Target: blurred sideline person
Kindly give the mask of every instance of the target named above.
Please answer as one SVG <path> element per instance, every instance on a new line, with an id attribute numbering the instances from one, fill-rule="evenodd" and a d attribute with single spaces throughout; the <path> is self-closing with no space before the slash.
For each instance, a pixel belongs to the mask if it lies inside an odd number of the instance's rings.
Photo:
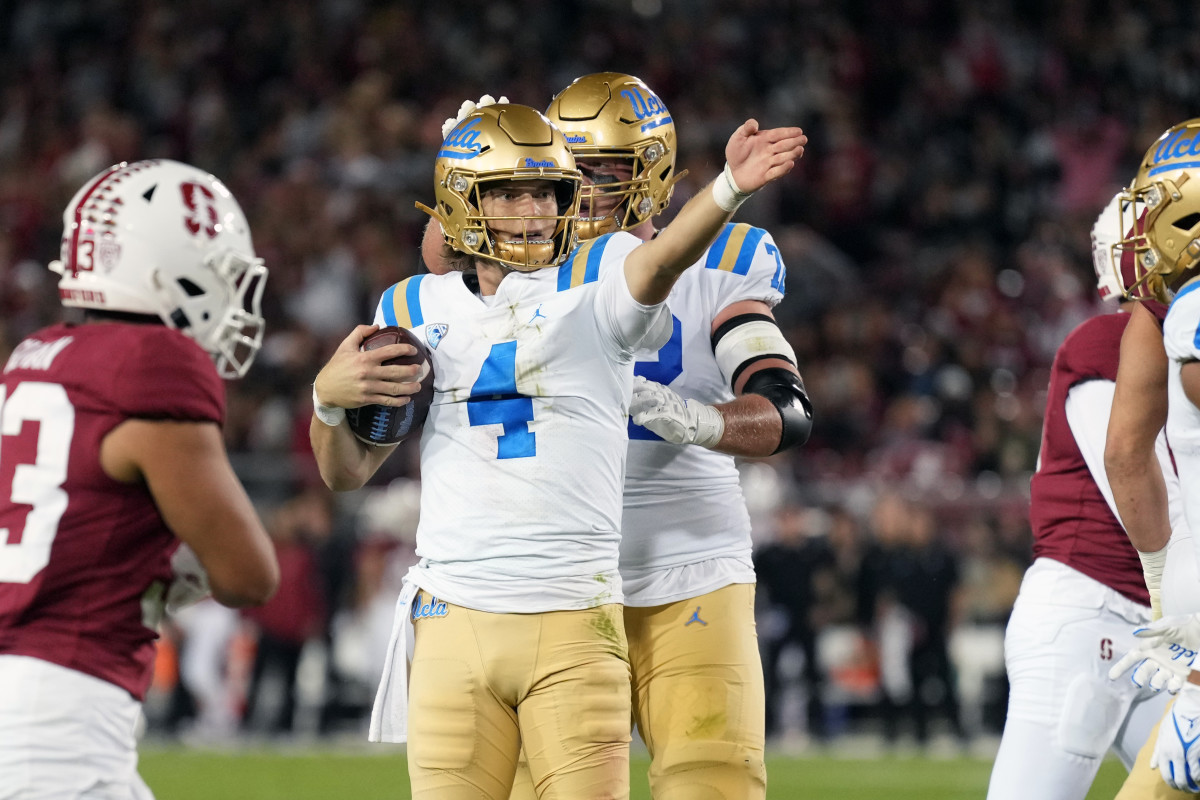
<path id="1" fill-rule="evenodd" d="M 1200 323 L 1194 268 L 1200 259 L 1200 185 L 1189 148 L 1200 132 L 1200 118 L 1171 127 L 1147 150 L 1132 185 L 1123 193 L 1123 236 L 1117 247 L 1130 255 L 1142 293 L 1171 305 L 1164 319 L 1136 310 L 1124 336 L 1106 456 L 1116 501 L 1130 537 L 1145 559 L 1163 562 L 1162 597 L 1163 618 L 1138 631 L 1139 643 L 1111 670 L 1114 678 L 1135 665 L 1132 680 L 1181 692 L 1139 754 L 1138 760 L 1117 798 L 1178 797 L 1200 790 L 1200 758 L 1192 725 L 1200 713 L 1200 688 L 1186 682 L 1200 639 L 1193 620 L 1200 607 L 1200 568 L 1192 530 L 1200 521 L 1197 493 L 1200 489 L 1200 422 L 1196 338 Z M 1180 510 L 1175 509 L 1172 483 L 1146 471 L 1158 432 L 1164 426 L 1178 472 Z"/>
<path id="2" fill-rule="evenodd" d="M 418 556 L 398 605 L 390 661 L 373 712 L 371 740 L 407 742 L 414 798 L 508 798 L 521 742 L 527 743 L 533 776 L 549 797 L 593 798 L 628 797 L 629 670 L 618 559 L 621 492 L 635 351 L 660 348 L 671 336 L 671 316 L 663 302 L 679 275 L 694 262 L 750 193 L 791 170 L 807 141 L 798 128 L 762 130 L 750 119 L 733 134 L 726 148 L 727 169 L 648 244 L 622 233 L 574 250 L 581 177 L 562 133 L 535 109 L 497 103 L 468 113 L 447 136 L 435 164 L 435 209 L 430 209 L 454 252 L 452 273 L 412 277 L 384 292 L 375 321 L 410 328 L 429 344 L 436 378 L 434 402 L 421 436 L 422 493 Z M 382 367 L 383 360 L 412 349 L 401 344 L 361 353 L 358 346 L 377 326 L 358 326 L 317 376 L 311 435 L 323 477 L 335 491 L 361 487 L 394 448 L 363 445 L 343 423 L 344 409 L 372 403 L 401 407 L 416 388 L 414 367 Z M 412 616 L 415 629 L 411 676 L 406 675 L 407 620 Z"/>
<path id="3" fill-rule="evenodd" d="M 59 289 L 63 306 L 84 309 L 84 322 L 46 327 L 19 343 L 6 363 L 0 398 L 0 797 L 151 797 L 137 772 L 135 726 L 152 673 L 158 625 L 164 611 L 211 594 L 229 607 L 261 604 L 275 591 L 279 573 L 267 534 L 228 461 L 222 438 L 224 379 L 243 376 L 261 343 L 263 321 L 258 308 L 267 271 L 255 254 L 240 206 L 218 179 L 193 167 L 165 159 L 115 165 L 79 189 L 64 213 Z"/>
<path id="4" fill-rule="evenodd" d="M 1038 465 L 1031 484 L 1030 515 L 1034 538 L 1034 563 L 1026 573 L 1006 631 L 1005 658 L 1011 687 L 1007 720 L 989 785 L 988 800 L 1066 799 L 1086 797 L 1105 753 L 1111 749 L 1128 769 L 1165 708 L 1167 698 L 1127 681 L 1113 683 L 1107 678 L 1112 659 L 1134 646 L 1133 628 L 1150 621 L 1152 600 L 1157 606 L 1158 586 L 1149 591 L 1138 556 L 1121 524 L 1104 459 L 1107 431 L 1119 374 L 1126 370 L 1121 341 L 1134 312 L 1163 315 L 1166 308 L 1150 300 L 1144 305 L 1128 292 L 1135 282 L 1130 257 L 1113 248 L 1122 239 L 1120 193 L 1105 206 L 1092 228 L 1093 260 L 1101 299 L 1119 302 L 1116 311 L 1085 320 L 1064 341 L 1053 360 Z M 1179 489 L 1159 425 L 1150 438 L 1151 453 L 1157 435 L 1160 449 L 1145 467 Z"/>

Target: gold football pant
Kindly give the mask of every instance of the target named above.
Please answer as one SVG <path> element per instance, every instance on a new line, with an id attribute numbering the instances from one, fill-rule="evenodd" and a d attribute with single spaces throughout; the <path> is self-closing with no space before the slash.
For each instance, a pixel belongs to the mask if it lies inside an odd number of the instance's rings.
<path id="1" fill-rule="evenodd" d="M 764 761 L 765 695 L 753 610 L 755 590 L 753 584 L 735 584 L 685 601 L 649 608 L 625 607 L 624 616 L 633 673 L 635 720 L 651 755 L 650 783 L 653 800 L 760 800 L 765 797 L 766 777 Z M 519 773 L 511 800 L 532 800 L 535 796 L 531 779 Z"/>
<path id="2" fill-rule="evenodd" d="M 1152 769 L 1149 764 L 1158 736 L 1159 729 L 1162 723 L 1161 718 L 1159 724 L 1154 727 L 1148 740 L 1139 751 L 1133 766 L 1123 785 L 1114 800 L 1182 800 L 1186 798 L 1195 798 L 1196 795 L 1183 790 L 1173 789 L 1164 782 L 1161 775 L 1157 769 Z M 1170 713 L 1171 705 L 1168 706 L 1162 719 L 1166 719 Z"/>
<path id="3" fill-rule="evenodd" d="M 628 798 L 629 764 L 630 675 L 620 606 L 611 604 L 587 610 L 526 614 L 492 614 L 445 603 L 445 614 L 415 620 L 415 647 L 409 682 L 408 759 L 413 798 L 459 800 L 509 797 L 519 748 L 523 744 L 542 799 L 601 800 Z M 429 604 L 428 593 L 420 592 L 415 608 Z"/>

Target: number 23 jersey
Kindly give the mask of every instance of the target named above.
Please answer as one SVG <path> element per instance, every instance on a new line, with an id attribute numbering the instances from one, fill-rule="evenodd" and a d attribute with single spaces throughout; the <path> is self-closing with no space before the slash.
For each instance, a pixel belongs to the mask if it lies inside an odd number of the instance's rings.
<path id="1" fill-rule="evenodd" d="M 623 231 L 586 243 L 561 267 L 506 275 L 494 296 L 482 299 L 469 289 L 461 273 L 414 276 L 386 291 L 378 306 L 375 323 L 408 327 L 429 345 L 435 373 L 435 395 L 421 438 L 421 513 L 416 550 L 422 560 L 410 575 L 423 589 L 455 604 L 496 613 L 581 609 L 621 600 L 618 548 L 634 351 L 659 348 L 669 335 L 670 316 L 664 305 L 642 306 L 631 297 L 624 276 L 624 260 L 641 242 Z"/>

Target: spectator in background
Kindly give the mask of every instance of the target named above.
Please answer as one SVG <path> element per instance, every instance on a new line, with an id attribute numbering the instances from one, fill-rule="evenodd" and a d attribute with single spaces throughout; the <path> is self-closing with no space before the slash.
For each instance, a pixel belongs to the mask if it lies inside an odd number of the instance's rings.
<path id="1" fill-rule="evenodd" d="M 264 731 L 271 734 L 290 733 L 293 729 L 296 704 L 298 670 L 303 649 L 309 641 L 325 634 L 326 604 L 316 551 L 329 537 L 331 526 L 328 501 L 324 495 L 310 492 L 285 503 L 271 515 L 268 528 L 280 566 L 281 578 L 280 590 L 268 603 L 244 613 L 258 628 L 257 646 L 250 679 L 243 728 Z M 263 710 L 264 684 L 269 675 L 279 681 L 282 688 L 282 701 L 278 707 Z"/>
<path id="2" fill-rule="evenodd" d="M 806 718 L 808 735 L 822 741 L 826 735 L 823 695 L 825 683 L 817 653 L 817 635 L 826 620 L 818 607 L 818 587 L 835 569 L 834 555 L 827 538 L 830 518 L 820 510 L 791 505 L 781 509 L 777 515 L 776 540 L 755 550 L 754 561 L 758 584 L 764 588 L 769 604 L 768 614 L 779 620 L 778 629 L 765 625 L 763 667 L 765 679 L 766 709 L 766 730 L 769 737 L 779 736 L 784 725 L 778 714 L 783 707 L 783 685 L 780 673 L 780 657 L 789 646 L 798 646 L 803 655 L 803 678 L 806 697 Z"/>

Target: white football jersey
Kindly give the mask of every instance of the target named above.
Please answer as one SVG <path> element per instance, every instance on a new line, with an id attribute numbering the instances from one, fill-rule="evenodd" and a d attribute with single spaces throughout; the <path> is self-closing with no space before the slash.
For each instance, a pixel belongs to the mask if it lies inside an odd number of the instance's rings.
<path id="1" fill-rule="evenodd" d="M 750 522 L 733 457 L 698 446 L 679 446 L 664 441 L 651 432 L 630 422 L 630 440 L 622 526 L 621 565 L 627 605 L 654 606 L 708 592 L 729 584 L 752 582 Z M 683 274 L 668 297 L 673 327 L 670 340 L 652 355 L 639 354 L 635 373 L 669 386 L 682 396 L 713 404 L 734 400 L 730 378 L 719 369 L 711 342 L 712 322 L 721 310 L 739 301 L 758 300 L 773 308 L 783 297 L 786 272 L 776 244 L 767 231 L 745 224 L 729 223 L 703 256 Z"/>
<path id="2" fill-rule="evenodd" d="M 624 232 L 585 243 L 560 267 L 506 275 L 493 298 L 482 299 L 466 286 L 462 273 L 414 276 L 386 290 L 379 304 L 375 323 L 410 328 L 429 346 L 435 375 L 433 404 L 421 435 L 421 514 L 417 534 L 418 563 L 409 574 L 413 581 L 436 597 L 477 610 L 504 613 L 581 609 L 622 600 L 618 567 L 618 548 L 627 423 L 635 350 L 660 347 L 669 335 L 670 314 L 664 305 L 641 306 L 631 296 L 624 278 L 623 261 L 641 242 Z"/>
<path id="3" fill-rule="evenodd" d="M 1174 455 L 1179 477 L 1184 517 L 1189 531 L 1200 531 L 1200 411 L 1184 393 L 1181 377 L 1183 363 L 1200 359 L 1200 297 L 1200 280 L 1193 279 L 1176 296 L 1171 304 L 1164 323 L 1164 345 L 1169 362 L 1168 371 L 1168 413 L 1166 429 L 1168 442 Z"/>

